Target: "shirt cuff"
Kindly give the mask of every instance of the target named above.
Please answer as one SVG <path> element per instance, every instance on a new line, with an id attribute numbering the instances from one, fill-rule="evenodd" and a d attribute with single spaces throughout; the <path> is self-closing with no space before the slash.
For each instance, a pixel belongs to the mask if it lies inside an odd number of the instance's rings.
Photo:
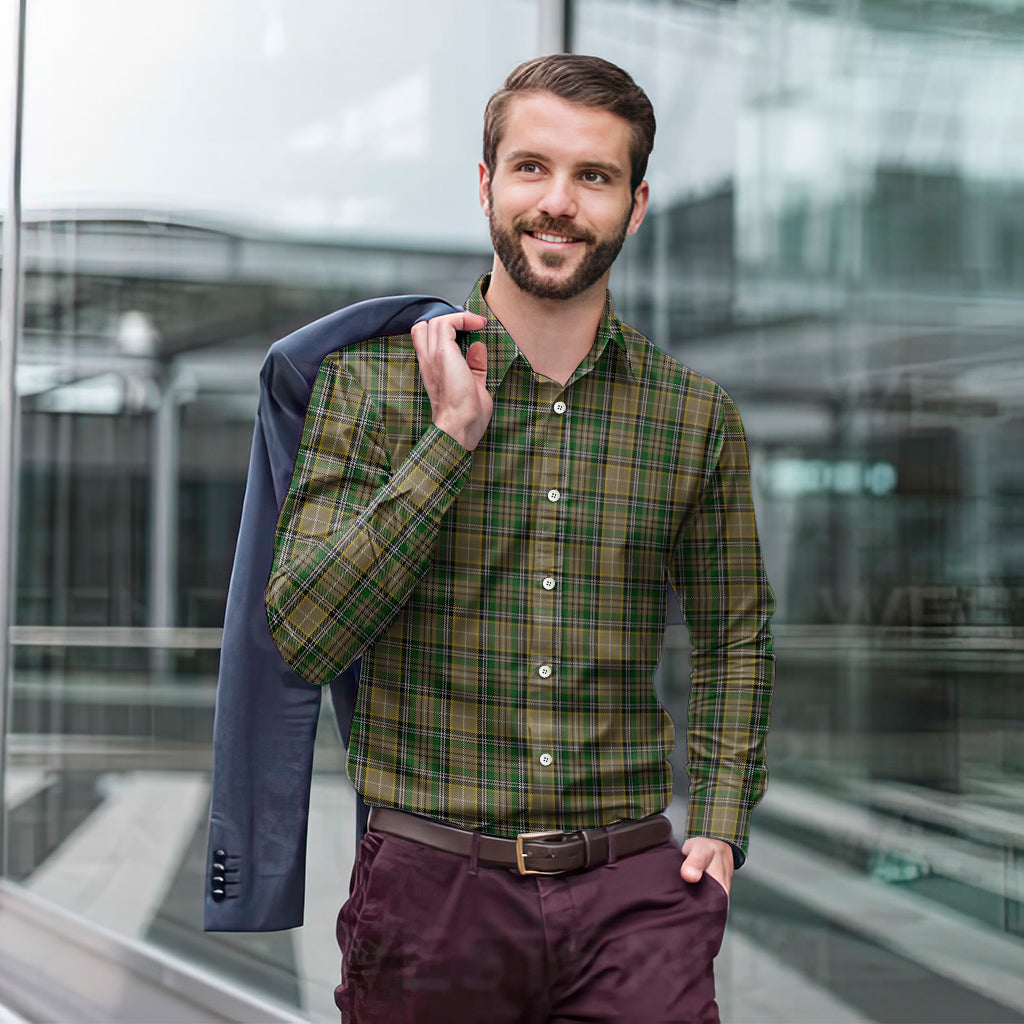
<path id="1" fill-rule="evenodd" d="M 444 511 L 461 489 L 472 466 L 472 453 L 465 449 L 452 437 L 431 424 L 413 447 L 396 476 L 385 489 L 401 500 L 418 515 L 434 515 Z"/>

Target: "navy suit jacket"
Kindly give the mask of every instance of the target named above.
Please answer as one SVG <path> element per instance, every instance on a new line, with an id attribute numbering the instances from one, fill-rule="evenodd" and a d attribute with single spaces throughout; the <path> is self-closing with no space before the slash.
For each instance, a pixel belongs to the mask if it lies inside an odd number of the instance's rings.
<path id="1" fill-rule="evenodd" d="M 407 332 L 418 321 L 458 310 L 444 300 L 415 295 L 366 300 L 328 315 L 273 344 L 260 371 L 260 393 L 241 519 L 226 605 L 214 724 L 214 757 L 203 928 L 209 931 L 265 931 L 297 927 L 303 922 L 306 842 L 314 741 L 323 689 L 303 681 L 281 658 L 267 626 L 264 592 L 271 568 L 276 521 L 289 485 L 311 393 L 321 363 L 329 353 L 362 340 Z M 358 682 L 358 662 L 331 682 L 332 701 L 342 737 L 348 742 Z M 359 830 L 365 829 L 366 806 L 360 801 Z"/>

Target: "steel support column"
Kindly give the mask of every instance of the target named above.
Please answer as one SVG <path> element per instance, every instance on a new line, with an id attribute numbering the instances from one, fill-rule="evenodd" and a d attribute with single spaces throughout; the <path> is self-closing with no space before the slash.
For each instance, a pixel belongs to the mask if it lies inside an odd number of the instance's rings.
<path id="1" fill-rule="evenodd" d="M 26 9 L 27 0 L 17 0 L 16 13 L 10 178 L 8 205 L 4 220 L 2 278 L 0 282 L 0 874 L 7 874 L 7 817 L 4 797 L 6 780 L 7 735 L 10 724 L 10 697 L 12 600 L 14 589 L 14 525 L 16 513 L 17 454 L 16 447 L 18 406 L 15 382 L 16 349 L 20 326 L 21 298 L 21 155 Z"/>
<path id="2" fill-rule="evenodd" d="M 538 0 L 538 53 L 572 52 L 571 44 L 572 40 L 572 0 Z"/>
<path id="3" fill-rule="evenodd" d="M 151 517 L 149 623 L 150 627 L 167 628 L 175 625 L 175 606 L 177 590 L 179 450 L 180 434 L 180 401 L 173 364 L 169 364 L 157 377 L 160 389 L 160 404 L 153 414 L 152 433 L 151 488 L 152 504 Z M 165 658 L 157 658 L 157 664 L 164 664 Z"/>

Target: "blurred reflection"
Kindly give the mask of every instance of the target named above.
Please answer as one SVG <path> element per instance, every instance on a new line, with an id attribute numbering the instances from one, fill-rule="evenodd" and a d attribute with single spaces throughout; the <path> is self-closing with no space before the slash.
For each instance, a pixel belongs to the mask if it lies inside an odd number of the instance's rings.
<path id="1" fill-rule="evenodd" d="M 24 317 L 16 380 L 21 406 L 11 756 L 4 794 L 9 813 L 9 875 L 31 891 L 123 936 L 172 952 L 316 1019 L 337 1019 L 331 995 L 339 974 L 333 920 L 347 884 L 355 816 L 331 719 L 320 729 L 312 794 L 306 927 L 294 933 L 208 936 L 200 932 L 214 693 L 222 616 L 253 426 L 259 366 L 271 342 L 327 312 L 371 295 L 408 292 L 461 295 L 489 264 L 486 223 L 472 201 L 483 102 L 497 84 L 493 75 L 535 52 L 539 19 L 535 0 L 445 4 L 445 12 L 396 0 L 365 6 L 225 0 L 140 5 L 59 0 L 29 7 L 24 184 Z M 438 221 L 438 195 L 460 196 L 453 221 Z M 120 1011 L 95 1004 L 96 1019 Z M 385 50 L 392 73 L 379 73 Z"/>
<path id="2" fill-rule="evenodd" d="M 656 229 L 638 237 L 617 290 L 630 296 L 625 312 L 690 365 L 722 382 L 744 409 L 766 562 L 779 600 L 777 639 L 779 681 L 769 748 L 773 780 L 755 822 L 750 861 L 737 878 L 733 929 L 759 946 L 735 945 L 736 988 L 724 994 L 724 1014 L 741 1020 L 857 1019 L 1024 1020 L 1024 756 L 1020 658 L 1024 645 L 1024 562 L 1019 495 L 1024 484 L 1024 302 L 1024 111 L 1003 99 L 1024 91 L 1024 3 L 767 2 L 714 5 L 582 0 L 577 44 L 630 66 L 647 61 L 646 87 L 660 110 L 674 97 L 694 127 L 716 122 L 735 147 L 728 175 L 721 175 L 721 142 L 694 131 L 667 143 L 684 151 L 666 169 L 663 146 L 651 160 L 680 186 L 652 190 Z M 675 635 L 662 679 L 678 721 L 684 707 L 685 637 Z M 916 992 L 913 1005 L 862 985 L 852 964 L 874 965 Z M 786 990 L 769 980 L 751 994 L 750 971 L 769 977 L 779 963 L 799 971 Z M 676 59 L 650 60 L 653 25 L 676 49 Z"/>

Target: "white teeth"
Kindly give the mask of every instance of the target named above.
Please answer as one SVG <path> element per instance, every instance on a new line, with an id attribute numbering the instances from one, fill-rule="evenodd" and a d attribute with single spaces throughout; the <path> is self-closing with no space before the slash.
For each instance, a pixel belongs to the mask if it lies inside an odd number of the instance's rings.
<path id="1" fill-rule="evenodd" d="M 566 236 L 554 235 L 542 233 L 534 233 L 535 237 L 541 240 L 556 243 L 572 242 L 572 239 Z"/>

